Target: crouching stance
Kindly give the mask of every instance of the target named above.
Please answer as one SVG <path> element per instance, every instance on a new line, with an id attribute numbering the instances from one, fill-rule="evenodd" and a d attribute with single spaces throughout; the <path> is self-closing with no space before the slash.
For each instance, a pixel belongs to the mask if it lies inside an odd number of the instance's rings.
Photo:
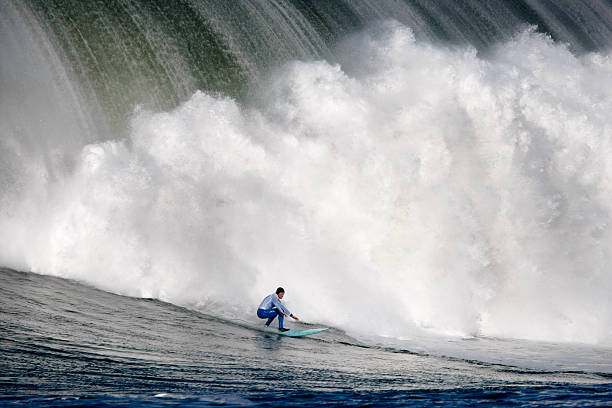
<path id="1" fill-rule="evenodd" d="M 283 326 L 284 316 L 288 316 L 296 320 L 300 320 L 290 312 L 281 302 L 281 300 L 284 296 L 285 292 L 283 288 L 279 287 L 276 292 L 265 297 L 261 303 L 257 311 L 257 316 L 262 319 L 268 319 L 265 325 L 269 326 L 278 315 L 279 331 L 288 331 Z"/>

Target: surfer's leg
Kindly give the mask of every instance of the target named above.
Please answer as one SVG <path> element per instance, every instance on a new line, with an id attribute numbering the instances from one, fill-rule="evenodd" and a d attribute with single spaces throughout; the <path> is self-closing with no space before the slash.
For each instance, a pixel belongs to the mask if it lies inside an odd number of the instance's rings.
<path id="1" fill-rule="evenodd" d="M 266 318 L 268 319 L 265 325 L 268 326 L 271 324 L 274 319 L 278 316 L 279 320 L 279 328 L 283 328 L 284 317 L 282 313 L 278 310 L 275 308 L 271 309 L 258 309 L 257 315 L 261 318 Z"/>
<path id="2" fill-rule="evenodd" d="M 269 317 L 265 325 L 268 326 L 270 325 L 272 321 L 276 318 L 276 313 L 273 315 L 269 316 Z"/>
<path id="3" fill-rule="evenodd" d="M 275 308 L 271 310 L 270 316 L 266 324 L 266 326 L 269 326 L 272 321 L 278 316 L 279 324 L 279 328 L 283 328 L 283 321 L 284 319 L 283 314 L 277 309 Z"/>
<path id="4" fill-rule="evenodd" d="M 266 318 L 268 319 L 266 323 L 264 324 L 267 326 L 271 325 L 270 324 L 278 314 L 276 310 L 274 309 L 258 309 L 257 314 L 258 317 L 262 319 Z"/>

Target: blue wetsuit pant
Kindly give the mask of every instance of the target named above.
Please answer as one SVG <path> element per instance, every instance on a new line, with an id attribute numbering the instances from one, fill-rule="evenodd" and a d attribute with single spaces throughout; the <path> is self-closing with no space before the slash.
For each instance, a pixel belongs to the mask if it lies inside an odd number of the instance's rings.
<path id="1" fill-rule="evenodd" d="M 279 322 L 279 328 L 283 328 L 283 324 L 284 318 L 283 314 L 277 309 L 275 308 L 271 308 L 273 309 L 258 309 L 257 312 L 257 316 L 262 319 L 268 318 L 267 319 L 266 326 L 269 326 L 272 321 L 278 316 Z"/>

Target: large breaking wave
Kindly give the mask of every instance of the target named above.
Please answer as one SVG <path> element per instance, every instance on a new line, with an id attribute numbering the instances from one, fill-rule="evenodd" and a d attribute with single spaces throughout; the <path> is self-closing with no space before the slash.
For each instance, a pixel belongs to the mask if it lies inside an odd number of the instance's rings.
<path id="1" fill-rule="evenodd" d="M 9 167 L 20 172 L 6 176 L 13 188 L 2 196 L 0 261 L 8 266 L 77 279 L 117 293 L 157 298 L 237 318 L 250 314 L 262 296 L 281 283 L 288 291 L 289 306 L 304 319 L 366 333 L 404 338 L 421 329 L 449 335 L 475 335 L 610 344 L 612 311 L 611 239 L 612 137 L 612 58 L 604 50 L 579 56 L 549 37 L 529 29 L 480 53 L 470 46 L 444 46 L 416 40 L 412 30 L 401 23 L 387 22 L 346 39 L 336 50 L 337 61 L 292 61 L 273 71 L 243 102 L 217 93 L 196 92 L 176 109 L 161 112 L 140 108 L 132 114 L 127 137 L 104 136 L 108 141 L 91 143 L 75 152 L 57 151 L 69 164 L 63 172 L 49 174 L 48 161 L 32 159 Z"/>

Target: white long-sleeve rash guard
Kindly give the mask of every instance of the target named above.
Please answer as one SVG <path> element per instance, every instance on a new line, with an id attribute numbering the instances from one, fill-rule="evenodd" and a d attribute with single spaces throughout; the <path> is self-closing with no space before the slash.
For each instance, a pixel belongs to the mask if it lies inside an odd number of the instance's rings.
<path id="1" fill-rule="evenodd" d="M 258 309 L 271 309 L 275 307 L 280 310 L 281 310 L 287 315 L 291 316 L 291 312 L 282 304 L 280 299 L 276 293 L 274 293 L 265 297 L 261 303 Z"/>

